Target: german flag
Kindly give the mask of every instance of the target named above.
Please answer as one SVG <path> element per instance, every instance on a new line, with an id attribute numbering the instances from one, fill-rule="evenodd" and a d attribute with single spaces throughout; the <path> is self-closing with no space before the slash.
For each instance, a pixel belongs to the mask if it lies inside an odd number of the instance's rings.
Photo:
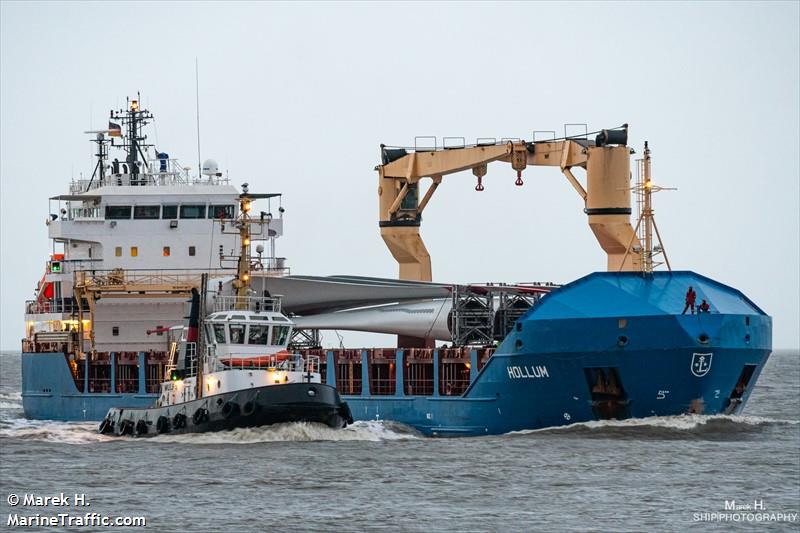
<path id="1" fill-rule="evenodd" d="M 121 131 L 121 126 L 118 124 L 109 121 L 108 128 L 108 135 L 111 137 L 120 137 L 122 136 Z"/>

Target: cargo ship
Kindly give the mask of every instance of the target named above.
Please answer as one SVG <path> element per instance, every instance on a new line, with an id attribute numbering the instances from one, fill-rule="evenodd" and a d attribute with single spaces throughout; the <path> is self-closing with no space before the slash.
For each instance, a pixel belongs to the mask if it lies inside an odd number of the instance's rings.
<path id="1" fill-rule="evenodd" d="M 646 146 L 633 180 L 626 126 L 579 136 L 535 141 L 481 139 L 477 144 L 406 148 L 381 146 L 379 189 L 380 234 L 399 265 L 399 279 L 291 275 L 284 258 L 276 257 L 275 240 L 283 234 L 284 211 L 280 194 L 262 195 L 264 233 L 245 246 L 256 267 L 249 275 L 252 297 L 280 296 L 283 311 L 294 325 L 286 347 L 303 359 L 317 358 L 323 382 L 337 389 L 356 420 L 392 420 L 432 436 L 478 436 L 604 419 L 671 415 L 740 413 L 771 351 L 771 318 L 738 290 L 695 272 L 672 270 L 653 213 L 651 194 L 659 190 L 650 177 L 650 149 Z M 220 297 L 235 295 L 240 281 L 230 252 L 243 246 L 235 231 L 214 231 L 232 223 L 239 214 L 238 191 L 209 159 L 195 175 L 148 142 L 141 129 L 153 116 L 132 99 L 126 108 L 111 113 L 108 130 L 94 131 L 98 162 L 91 179 L 72 182 L 69 194 L 52 197 L 48 228 L 54 249 L 33 300 L 26 303 L 26 336 L 23 340 L 22 395 L 27 418 L 100 421 L 115 406 L 145 407 L 157 401 L 165 369 L 178 340 L 169 331 L 182 323 L 187 297 L 204 283 Z M 529 166 L 556 166 L 582 199 L 589 226 L 608 257 L 606 269 L 562 285 L 547 282 L 458 285 L 432 282 L 431 259 L 419 233 L 423 212 L 440 183 L 449 175 L 471 169 L 481 192 L 489 163 L 510 164 L 522 186 L 522 172 Z M 396 347 L 357 349 L 322 349 L 319 333 L 332 329 L 397 334 Z M 122 150 L 123 160 L 109 158 L 113 149 Z M 632 197 L 636 197 L 637 217 L 633 225 Z M 420 185 L 431 182 L 423 195 Z"/>

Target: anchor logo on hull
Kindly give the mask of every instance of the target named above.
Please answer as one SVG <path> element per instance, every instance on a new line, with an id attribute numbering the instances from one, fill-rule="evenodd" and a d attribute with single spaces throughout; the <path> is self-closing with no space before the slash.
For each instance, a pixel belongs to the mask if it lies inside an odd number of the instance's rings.
<path id="1" fill-rule="evenodd" d="M 709 371 L 711 366 L 713 354 L 711 353 L 693 353 L 691 364 L 691 373 L 697 377 L 704 377 Z"/>

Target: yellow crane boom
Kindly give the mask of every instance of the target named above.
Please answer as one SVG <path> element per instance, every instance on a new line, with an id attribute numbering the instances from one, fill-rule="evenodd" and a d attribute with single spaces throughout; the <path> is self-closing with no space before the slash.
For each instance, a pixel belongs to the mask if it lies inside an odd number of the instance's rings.
<path id="1" fill-rule="evenodd" d="M 631 223 L 631 193 L 630 150 L 627 146 L 627 124 L 622 129 L 602 131 L 595 140 L 569 138 L 544 142 L 510 141 L 494 144 L 437 150 L 408 152 L 403 149 L 392 149 L 382 146 L 382 164 L 376 167 L 379 174 L 379 222 L 381 235 L 398 264 L 400 279 L 432 281 L 430 256 L 420 235 L 421 215 L 444 176 L 470 169 L 479 181 L 476 190 L 482 190 L 482 179 L 489 163 L 496 161 L 509 163 L 517 172 L 519 185 L 522 171 L 528 166 L 557 166 L 583 200 L 589 225 L 608 258 L 608 271 L 641 270 L 641 254 L 630 251 L 642 250 Z M 576 166 L 586 171 L 586 188 L 571 172 Z M 424 178 L 430 178 L 432 182 L 423 197 L 419 200 L 419 183 Z"/>

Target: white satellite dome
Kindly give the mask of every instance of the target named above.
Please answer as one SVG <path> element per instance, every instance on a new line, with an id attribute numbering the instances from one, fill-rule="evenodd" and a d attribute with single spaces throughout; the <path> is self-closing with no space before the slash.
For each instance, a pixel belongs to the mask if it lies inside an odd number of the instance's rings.
<path id="1" fill-rule="evenodd" d="M 201 170 L 202 175 L 210 176 L 215 176 L 219 174 L 219 168 L 218 163 L 212 159 L 208 159 L 203 162 Z"/>

